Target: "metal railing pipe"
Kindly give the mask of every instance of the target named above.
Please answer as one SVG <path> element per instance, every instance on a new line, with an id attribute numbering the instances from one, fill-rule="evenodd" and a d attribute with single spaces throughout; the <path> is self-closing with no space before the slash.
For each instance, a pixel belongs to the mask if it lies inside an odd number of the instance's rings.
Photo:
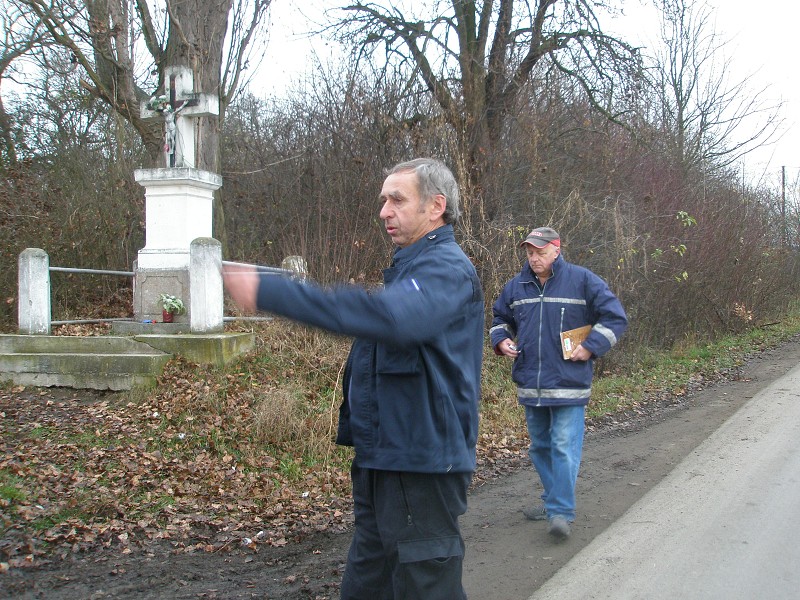
<path id="1" fill-rule="evenodd" d="M 128 276 L 132 277 L 136 274 L 132 271 L 118 271 L 114 270 L 92 269 L 81 268 L 59 267 L 50 266 L 48 270 L 53 271 L 70 273 L 99 274 L 109 275 Z"/>

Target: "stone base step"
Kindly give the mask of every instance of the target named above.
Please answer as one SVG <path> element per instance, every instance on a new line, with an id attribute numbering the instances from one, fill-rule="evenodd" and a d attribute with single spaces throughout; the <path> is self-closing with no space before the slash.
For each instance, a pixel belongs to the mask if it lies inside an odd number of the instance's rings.
<path id="1" fill-rule="evenodd" d="M 148 374 L 133 374 L 129 373 L 117 374 L 89 374 L 84 372 L 60 373 L 26 372 L 13 365 L 0 365 L 0 381 L 10 381 L 16 385 L 39 387 L 66 387 L 78 389 L 89 389 L 118 391 L 131 389 L 135 387 L 153 388 L 157 382 L 158 373 Z"/>
<path id="2" fill-rule="evenodd" d="M 10 380 L 13 384 L 31 386 L 59 386 L 77 388 L 120 390 L 154 385 L 169 359 L 179 354 L 194 362 L 221 367 L 253 347 L 254 335 L 240 333 L 222 334 L 189 335 L 93 336 L 0 335 L 0 382 Z"/>
<path id="3" fill-rule="evenodd" d="M 0 339 L 0 380 L 10 380 L 17 385 L 42 386 L 57 386 L 79 388 L 121 390 L 137 386 L 152 386 L 172 355 L 130 338 L 98 336 L 92 337 L 13 335 L 2 335 Z"/>

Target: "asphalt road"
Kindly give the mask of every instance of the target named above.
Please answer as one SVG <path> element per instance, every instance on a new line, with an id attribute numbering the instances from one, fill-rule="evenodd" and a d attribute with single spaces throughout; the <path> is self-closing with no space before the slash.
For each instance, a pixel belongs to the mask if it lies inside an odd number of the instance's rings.
<path id="1" fill-rule="evenodd" d="M 666 477 L 564 565 L 531 596 L 529 600 L 638 599 L 772 599 L 800 599 L 800 365 L 759 392 L 683 460 Z"/>

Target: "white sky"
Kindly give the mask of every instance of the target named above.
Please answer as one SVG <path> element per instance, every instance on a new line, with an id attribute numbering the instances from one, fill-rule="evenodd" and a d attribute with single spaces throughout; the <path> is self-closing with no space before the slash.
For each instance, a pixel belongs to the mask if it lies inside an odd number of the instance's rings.
<path id="1" fill-rule="evenodd" d="M 800 3 L 790 0 L 706 0 L 714 9 L 712 14 L 713 24 L 722 41 L 728 41 L 725 50 L 736 73 L 730 73 L 730 81 L 734 83 L 749 77 L 748 86 L 753 92 L 768 87 L 763 99 L 765 103 L 785 102 L 780 115 L 784 121 L 780 140 L 772 145 L 758 149 L 744 158 L 741 167 L 751 181 L 779 181 L 782 166 L 786 166 L 787 182 L 796 181 L 800 175 L 800 79 L 797 75 L 797 49 L 800 39 L 797 29 L 800 18 Z M 312 44 L 307 34 L 309 27 L 306 17 L 320 18 L 321 7 L 341 5 L 337 0 L 321 0 L 311 3 L 306 0 L 278 0 L 271 7 L 271 39 L 257 79 L 264 83 L 264 93 L 279 95 L 292 80 L 314 71 L 309 63 L 312 51 Z M 658 37 L 658 26 L 654 12 L 642 9 L 639 0 L 625 0 L 626 19 L 620 29 L 641 37 L 639 42 L 650 46 Z M 336 57 L 336 50 L 320 40 L 314 40 L 313 50 L 323 63 Z"/>
<path id="2" fill-rule="evenodd" d="M 742 167 L 750 181 L 779 181 L 781 167 L 786 167 L 787 182 L 796 181 L 800 173 L 800 80 L 797 75 L 797 48 L 800 41 L 797 26 L 800 15 L 800 4 L 793 1 L 777 0 L 708 0 L 708 5 L 714 8 L 711 17 L 720 41 L 726 41 L 725 52 L 731 63 L 730 83 L 735 83 L 747 79 L 749 89 L 754 92 L 767 88 L 762 98 L 765 104 L 784 103 L 779 115 L 783 122 L 777 141 L 754 151 L 743 158 Z M 653 11 L 643 9 L 637 1 L 626 0 L 626 11 L 631 32 L 640 32 L 642 41 L 651 46 L 657 38 L 658 30 Z M 752 133 L 744 128 L 743 135 Z"/>
<path id="3" fill-rule="evenodd" d="M 796 178 L 800 168 L 800 82 L 797 62 L 799 37 L 797 28 L 800 17 L 800 6 L 797 2 L 782 0 L 719 0 L 718 29 L 732 39 L 736 67 L 741 69 L 743 74 L 754 74 L 754 89 L 769 85 L 772 98 L 784 100 L 782 115 L 785 121 L 784 133 L 774 147 L 753 153 L 753 164 L 767 164 L 770 170 L 776 172 L 784 165 L 787 169 L 787 178 Z"/>

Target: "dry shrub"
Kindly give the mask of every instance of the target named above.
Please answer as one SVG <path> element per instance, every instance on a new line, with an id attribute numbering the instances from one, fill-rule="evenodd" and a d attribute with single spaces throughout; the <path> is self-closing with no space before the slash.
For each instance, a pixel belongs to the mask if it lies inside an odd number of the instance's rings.
<path id="1" fill-rule="evenodd" d="M 297 456 L 326 456 L 332 451 L 336 427 L 338 423 L 338 406 L 331 405 L 324 408 L 325 413 L 321 413 L 313 398 L 306 398 L 306 392 L 298 383 L 288 383 L 278 388 L 267 392 L 253 402 L 254 410 L 254 427 L 255 441 L 268 445 L 289 449 Z"/>
<path id="2" fill-rule="evenodd" d="M 338 409 L 341 402 L 341 379 L 350 341 L 346 338 L 282 319 L 255 324 L 257 338 L 257 349 L 253 359 L 253 378 L 258 377 L 260 385 L 247 392 L 248 400 L 253 409 L 253 434 L 255 443 L 290 451 L 297 456 L 328 457 L 335 449 L 334 441 L 338 422 Z M 265 370 L 267 374 L 256 375 L 259 370 Z"/>
<path id="3" fill-rule="evenodd" d="M 276 389 L 264 394 L 258 399 L 253 399 L 254 411 L 254 427 L 256 438 L 267 444 L 279 445 L 291 443 L 303 437 L 301 414 L 302 390 L 295 386 L 288 386 Z"/>

